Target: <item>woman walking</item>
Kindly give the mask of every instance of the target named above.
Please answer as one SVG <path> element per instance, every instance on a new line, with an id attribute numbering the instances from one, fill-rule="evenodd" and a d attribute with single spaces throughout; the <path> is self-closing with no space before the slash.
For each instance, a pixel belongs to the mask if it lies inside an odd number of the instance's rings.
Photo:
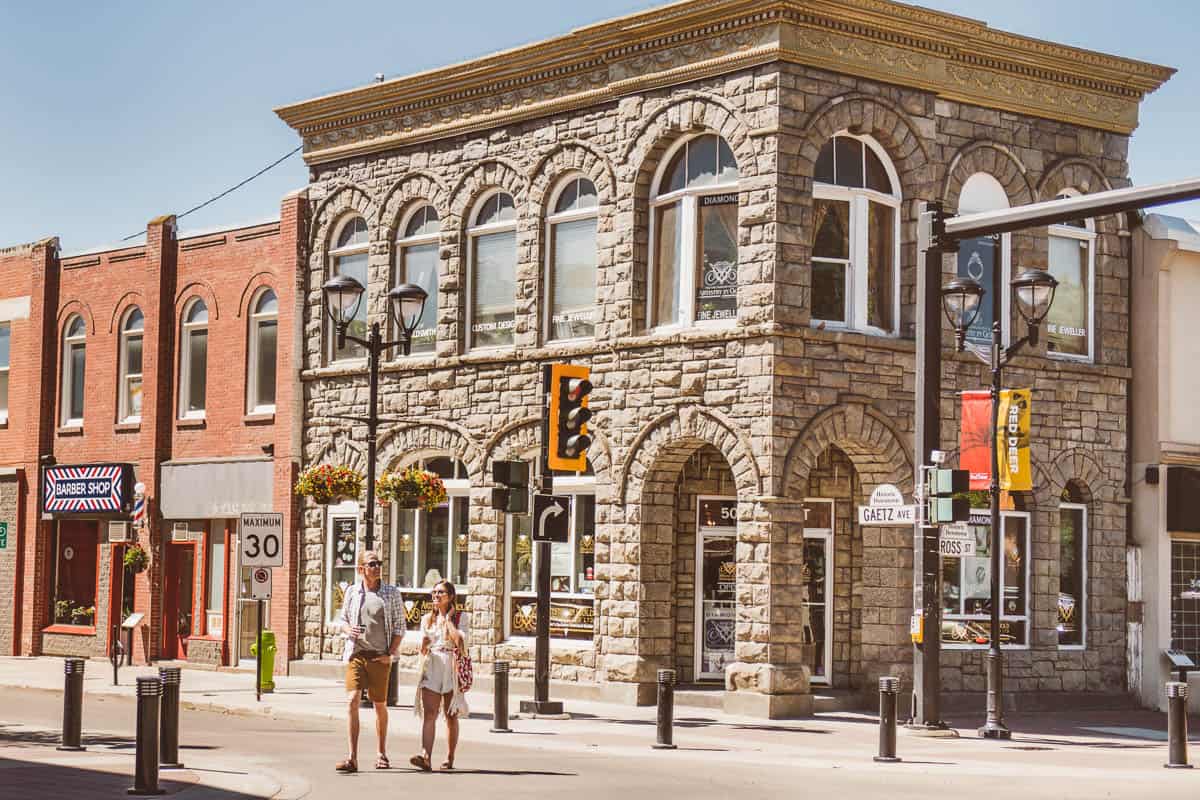
<path id="1" fill-rule="evenodd" d="M 454 585 L 442 579 L 431 590 L 433 609 L 422 618 L 421 671 L 414 708 L 422 719 L 421 753 L 411 757 L 410 763 L 426 772 L 432 769 L 432 754 L 439 710 L 443 711 L 446 719 L 448 739 L 448 754 L 441 766 L 441 770 L 452 770 L 459 736 L 459 719 L 468 713 L 467 702 L 458 687 L 456 657 L 467 652 L 468 617 L 455 609 L 456 593 Z"/>

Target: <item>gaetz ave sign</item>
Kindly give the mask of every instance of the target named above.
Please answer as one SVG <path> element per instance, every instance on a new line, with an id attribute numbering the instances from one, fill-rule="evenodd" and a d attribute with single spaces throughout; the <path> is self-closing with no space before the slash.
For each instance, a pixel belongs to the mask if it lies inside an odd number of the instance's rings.
<path id="1" fill-rule="evenodd" d="M 46 469 L 44 480 L 43 513 L 118 513 L 128 509 L 134 467 L 130 464 L 96 464 L 75 466 L 54 466 Z"/>

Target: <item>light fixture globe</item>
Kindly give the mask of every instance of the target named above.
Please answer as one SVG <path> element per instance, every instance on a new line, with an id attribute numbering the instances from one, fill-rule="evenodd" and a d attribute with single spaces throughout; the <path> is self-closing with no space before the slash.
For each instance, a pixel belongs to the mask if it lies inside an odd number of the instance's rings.
<path id="1" fill-rule="evenodd" d="M 1039 326 L 1046 316 L 1053 302 L 1058 281 L 1053 275 L 1042 269 L 1026 269 L 1011 281 L 1010 285 L 1016 297 L 1018 311 L 1031 329 Z"/>
<path id="2" fill-rule="evenodd" d="M 402 283 L 391 289 L 387 295 L 390 312 L 395 322 L 402 332 L 405 340 L 409 340 L 420 322 L 428 295 L 425 289 L 417 285 L 409 283 Z"/>
<path id="3" fill-rule="evenodd" d="M 975 320 L 981 308 L 981 300 L 986 291 L 975 279 L 968 277 L 958 277 L 943 286 L 941 290 L 944 312 L 954 328 L 960 340 L 965 336 L 966 331 Z"/>
<path id="4" fill-rule="evenodd" d="M 340 329 L 344 329 L 355 318 L 365 290 L 362 284 L 354 278 L 346 275 L 337 275 L 325 283 L 322 288 L 326 301 L 327 310 L 331 319 Z"/>

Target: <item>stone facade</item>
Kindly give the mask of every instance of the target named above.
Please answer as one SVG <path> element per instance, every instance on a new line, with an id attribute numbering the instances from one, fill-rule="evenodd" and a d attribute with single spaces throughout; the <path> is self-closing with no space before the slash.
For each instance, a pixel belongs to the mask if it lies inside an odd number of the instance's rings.
<path id="1" fill-rule="evenodd" d="M 804 500 L 833 499 L 832 685 L 868 693 L 881 673 L 911 678 L 912 531 L 904 528 L 859 528 L 854 511 L 881 482 L 913 489 L 915 228 L 919 202 L 941 200 L 954 210 L 964 180 L 980 171 L 997 179 L 1012 205 L 1128 184 L 1128 126 L 1021 112 L 999 86 L 956 93 L 896 68 L 888 82 L 855 49 L 817 21 L 754 14 L 741 2 L 672 5 L 727 16 L 716 33 L 682 18 L 675 38 L 611 49 L 583 85 L 605 88 L 585 103 L 579 83 L 530 80 L 528 111 L 498 95 L 409 117 L 403 108 L 361 122 L 371 88 L 279 111 L 305 138 L 313 213 L 304 315 L 304 463 L 364 463 L 362 440 L 333 415 L 363 413 L 368 392 L 362 363 L 328 363 L 321 284 L 330 277 L 332 237 L 345 218 L 360 214 L 369 226 L 369 316 L 383 320 L 397 227 L 416 203 L 432 203 L 441 220 L 436 352 L 387 362 L 382 373 L 380 412 L 395 420 L 381 431 L 378 466 L 385 469 L 436 453 L 460 459 L 471 477 L 469 591 L 477 664 L 507 657 L 528 668 L 528 643 L 504 638 L 506 526 L 488 504 L 491 460 L 535 449 L 542 364 L 565 361 L 591 366 L 596 510 L 594 635 L 590 647 L 554 647 L 554 676 L 611 687 L 613 695 L 647 701 L 658 667 L 676 667 L 687 680 L 694 646 L 695 497 L 713 492 L 737 497 L 736 660 L 726 669 L 726 708 L 773 716 L 807 709 L 812 646 L 804 604 Z M 1124 690 L 1124 559 L 1129 245 L 1122 220 L 1096 220 L 1095 360 L 1077 364 L 1047 357 L 1044 347 L 1017 358 L 1006 374 L 1007 385 L 1033 387 L 1035 490 L 1014 501 L 1032 514 L 1029 647 L 1007 653 L 1011 691 Z M 899 183 L 898 336 L 876 336 L 812 324 L 813 182 L 821 147 L 840 132 L 868 138 L 885 153 Z M 697 134 L 717 134 L 729 145 L 737 165 L 737 324 L 656 330 L 648 319 L 652 181 L 679 143 Z M 554 189 L 571 173 L 588 177 L 599 192 L 595 339 L 556 344 L 544 330 L 548 207 Z M 517 214 L 515 345 L 501 351 L 467 350 L 468 215 L 490 187 L 512 194 Z M 1058 502 L 1068 483 L 1084 487 L 1091 513 L 1087 647 L 1064 651 L 1056 638 Z M 304 658 L 336 653 L 336 633 L 321 623 L 327 548 L 324 511 L 310 504 L 304 511 L 301 626 Z M 974 357 L 945 353 L 942 438 L 948 450 L 957 434 L 959 390 L 986 386 L 987 376 Z M 949 691 L 979 691 L 984 685 L 983 649 L 944 652 L 944 686 Z M 1043 230 L 1013 236 L 1013 265 L 1046 266 L 1048 240 Z M 898 22 L 920 11 L 888 3 L 869 3 Z M 803 55 L 820 34 L 838 56 Z M 376 515 L 384 550 L 390 547 L 385 514 Z M 478 63 L 520 62 L 521 51 Z"/>

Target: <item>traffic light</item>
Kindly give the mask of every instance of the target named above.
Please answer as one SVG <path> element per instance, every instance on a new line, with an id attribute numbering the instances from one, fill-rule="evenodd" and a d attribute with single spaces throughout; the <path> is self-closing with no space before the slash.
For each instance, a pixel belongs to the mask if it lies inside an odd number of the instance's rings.
<path id="1" fill-rule="evenodd" d="M 927 519 L 930 525 L 967 521 L 970 514 L 970 500 L 965 497 L 953 497 L 966 493 L 969 489 L 969 471 L 935 468 L 927 471 L 926 487 Z"/>
<path id="2" fill-rule="evenodd" d="M 491 505 L 493 509 L 510 514 L 526 514 L 529 509 L 529 464 L 524 461 L 492 461 L 492 474 L 493 482 L 500 485 L 492 489 Z"/>
<path id="3" fill-rule="evenodd" d="M 587 408 L 589 395 L 593 387 L 589 379 L 590 367 L 565 364 L 551 365 L 549 435 L 549 467 L 554 470 L 581 471 L 586 469 L 586 452 L 592 441 L 587 434 L 587 423 L 593 413 Z"/>

